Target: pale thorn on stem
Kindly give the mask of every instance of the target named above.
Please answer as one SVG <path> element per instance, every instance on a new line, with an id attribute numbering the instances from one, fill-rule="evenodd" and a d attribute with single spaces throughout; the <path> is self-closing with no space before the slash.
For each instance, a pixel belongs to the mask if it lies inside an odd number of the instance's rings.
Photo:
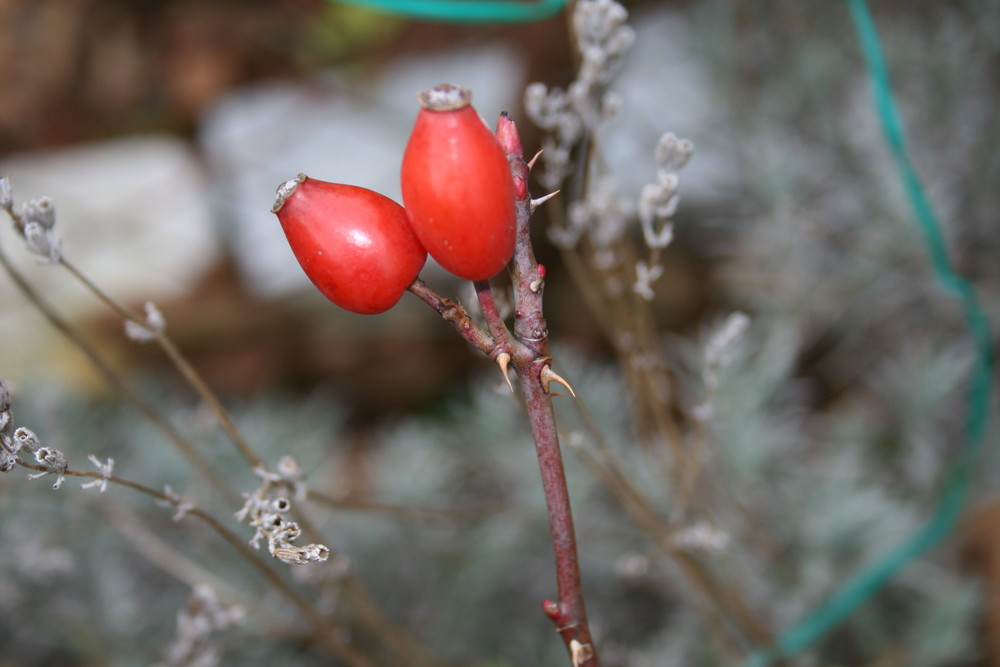
<path id="1" fill-rule="evenodd" d="M 533 212 L 540 206 L 544 203 L 558 194 L 559 194 L 560 190 L 556 190 L 548 194 L 531 200 L 530 203 L 530 210 Z"/>
<path id="2" fill-rule="evenodd" d="M 498 364 L 502 373 L 503 377 L 511 391 L 513 394 L 514 389 L 508 373 L 508 368 L 511 358 L 511 356 L 506 352 L 500 352 L 495 359 Z"/>
<path id="3" fill-rule="evenodd" d="M 573 667 L 579 667 L 589 660 L 593 657 L 593 648 L 591 644 L 584 644 L 574 638 L 570 642 L 569 646 Z"/>
<path id="4" fill-rule="evenodd" d="M 570 392 L 571 396 L 576 397 L 575 392 L 569 383 L 563 378 L 553 371 L 549 365 L 545 365 L 541 370 L 540 377 L 543 387 L 546 393 L 550 393 L 550 383 L 555 382 L 562 385 Z"/>
<path id="5" fill-rule="evenodd" d="M 543 152 L 543 150 L 539 150 L 531 159 L 526 165 L 527 169 L 530 171 L 534 166 L 539 159 Z"/>

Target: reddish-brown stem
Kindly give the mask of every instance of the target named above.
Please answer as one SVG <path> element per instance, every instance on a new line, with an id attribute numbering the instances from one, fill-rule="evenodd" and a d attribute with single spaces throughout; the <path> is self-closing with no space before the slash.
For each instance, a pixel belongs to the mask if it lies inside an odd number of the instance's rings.
<path id="1" fill-rule="evenodd" d="M 509 345 L 510 335 L 499 312 L 489 280 L 474 281 L 474 287 L 490 332 L 498 346 Z"/>
<path id="2" fill-rule="evenodd" d="M 508 155 L 515 186 L 517 221 L 515 249 L 511 270 L 515 301 L 515 348 L 512 353 L 536 448 L 548 511 L 556 564 L 558 603 L 546 599 L 542 608 L 553 622 L 569 653 L 574 667 L 599 667 L 589 627 L 580 577 L 574 526 L 552 404 L 540 374 L 550 361 L 548 354 L 548 330 L 542 311 L 545 270 L 535 259 L 530 238 L 531 203 L 527 188 L 528 169 L 523 159 L 523 151 L 515 123 L 504 113 L 498 122 L 497 137 Z"/>
<path id="3" fill-rule="evenodd" d="M 514 121 L 505 114 L 499 118 L 497 137 L 507 153 L 515 185 L 515 193 L 518 198 L 516 208 L 517 215 L 515 248 L 511 269 L 515 303 L 515 321 L 514 332 L 517 339 L 530 347 L 541 356 L 546 355 L 548 330 L 542 312 L 542 299 L 546 269 L 536 261 L 531 243 L 530 230 L 531 203 L 527 187 L 528 169 L 523 157 L 521 142 Z"/>
<path id="4" fill-rule="evenodd" d="M 428 286 L 418 277 L 410 286 L 408 290 L 423 300 L 440 314 L 442 318 L 451 324 L 456 331 L 472 345 L 489 356 L 495 345 L 493 338 L 485 331 L 474 323 L 466 311 L 461 305 L 439 295 Z"/>
<path id="5" fill-rule="evenodd" d="M 574 663 L 574 667 L 598 665 L 588 625 L 580 578 L 575 533 L 565 475 L 550 396 L 546 393 L 539 378 L 542 363 L 536 363 L 518 374 L 522 393 L 529 416 L 544 489 L 555 556 L 558 602 L 546 600 L 542 608 L 552 621 L 572 656 L 574 642 L 578 642 L 577 656 L 588 658 Z"/>
<path id="6" fill-rule="evenodd" d="M 536 447 L 548 512 L 555 556 L 558 602 L 546 600 L 542 608 L 553 622 L 565 645 L 574 667 L 599 667 L 587 619 L 580 577 L 574 526 L 552 404 L 543 375 L 551 361 L 548 352 L 548 330 L 542 311 L 545 268 L 536 261 L 530 241 L 530 221 L 532 206 L 527 188 L 528 168 L 524 161 L 520 139 L 514 122 L 504 113 L 498 124 L 497 136 L 508 157 L 513 177 L 516 200 L 516 238 L 511 270 L 515 301 L 513 337 L 500 316 L 489 281 L 480 281 L 474 284 L 487 321 L 489 332 L 476 325 L 460 305 L 437 294 L 418 278 L 408 289 L 433 308 L 472 345 L 494 360 L 502 352 L 509 354 L 518 377 Z"/>

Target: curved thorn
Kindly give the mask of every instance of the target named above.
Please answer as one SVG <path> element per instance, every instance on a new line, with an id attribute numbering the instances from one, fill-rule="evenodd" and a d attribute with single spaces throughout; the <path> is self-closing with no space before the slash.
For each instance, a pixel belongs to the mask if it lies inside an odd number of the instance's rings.
<path id="1" fill-rule="evenodd" d="M 497 355 L 495 360 L 500 367 L 503 377 L 512 393 L 515 392 L 508 374 L 508 367 L 511 357 L 508 353 L 502 352 Z"/>
<path id="2" fill-rule="evenodd" d="M 546 393 L 550 393 L 550 385 L 553 381 L 564 386 L 574 398 L 576 396 L 575 392 L 568 382 L 552 370 L 549 365 L 544 365 L 540 373 L 540 379 Z"/>
<path id="3" fill-rule="evenodd" d="M 530 208 L 533 213 L 537 208 L 550 199 L 558 194 L 561 191 L 557 190 L 548 194 L 531 200 L 530 203 Z"/>
<path id="4" fill-rule="evenodd" d="M 543 150 L 539 150 L 531 159 L 526 165 L 529 171 L 532 169 L 542 154 Z"/>

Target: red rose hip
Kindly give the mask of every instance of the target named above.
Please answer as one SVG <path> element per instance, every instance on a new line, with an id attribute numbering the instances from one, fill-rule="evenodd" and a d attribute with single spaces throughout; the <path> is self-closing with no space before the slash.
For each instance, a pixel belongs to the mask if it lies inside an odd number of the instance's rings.
<path id="1" fill-rule="evenodd" d="M 426 259 L 426 253 L 410 226 L 404 209 L 389 198 L 364 188 L 315 180 L 301 174 L 279 186 L 272 212 L 276 213 L 295 256 L 309 278 L 326 297 L 342 308 L 360 314 L 382 313 L 395 305 L 417 276 Z"/>
<path id="2" fill-rule="evenodd" d="M 412 226 L 423 246 L 442 267 L 455 275 L 468 280 L 486 280 L 500 272 L 512 257 L 515 238 L 515 200 L 513 180 L 504 150 L 470 103 L 471 95 L 468 90 L 449 84 L 442 84 L 419 95 L 421 106 L 404 154 L 401 172 L 402 198 Z"/>

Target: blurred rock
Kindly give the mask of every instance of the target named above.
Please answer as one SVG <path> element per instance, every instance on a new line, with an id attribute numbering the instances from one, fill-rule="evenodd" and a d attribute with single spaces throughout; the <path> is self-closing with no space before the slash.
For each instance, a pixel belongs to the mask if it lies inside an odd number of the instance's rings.
<path id="1" fill-rule="evenodd" d="M 189 290 L 220 257 L 200 163 L 186 142 L 165 136 L 144 136 L 9 156 L 0 161 L 0 173 L 11 175 L 17 204 L 45 195 L 53 198 L 65 256 L 94 282 L 119 300 L 132 303 L 170 299 Z M 0 292 L 0 334 L 7 340 L 17 340 L 19 345 L 4 345 L 0 354 L 0 373 L 13 380 L 30 369 L 42 372 L 43 360 L 63 356 L 49 347 L 57 336 L 48 329 L 32 326 L 40 319 L 11 285 Z M 71 317 L 81 317 L 103 307 L 60 267 L 39 265 L 9 226 L 3 224 L 2 247 L 44 297 Z"/>
<path id="2" fill-rule="evenodd" d="M 661 135 L 669 131 L 695 142 L 695 153 L 681 174 L 682 210 L 690 203 L 701 204 L 717 202 L 720 196 L 728 195 L 737 182 L 738 163 L 725 109 L 719 107 L 713 93 L 703 59 L 692 42 L 690 17 L 674 8 L 644 7 L 634 13 L 630 23 L 636 30 L 636 38 L 625 67 L 611 87 L 625 100 L 620 115 L 608 124 L 608 140 L 604 146 L 612 170 L 623 192 L 637 198 L 643 185 L 655 178 L 654 149 Z"/>

